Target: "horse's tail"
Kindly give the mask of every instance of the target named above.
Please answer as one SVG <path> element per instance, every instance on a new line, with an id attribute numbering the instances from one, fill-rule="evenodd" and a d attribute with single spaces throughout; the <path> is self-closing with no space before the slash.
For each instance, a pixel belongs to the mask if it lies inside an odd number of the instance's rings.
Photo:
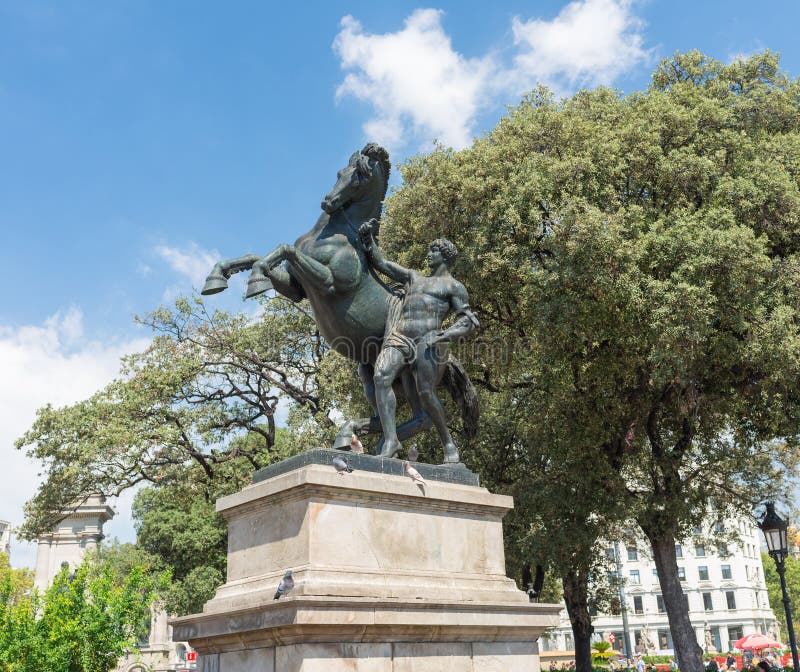
<path id="1" fill-rule="evenodd" d="M 478 397 L 476 391 L 460 361 L 450 354 L 446 363 L 442 383 L 446 387 L 452 398 L 460 407 L 465 435 L 468 440 L 477 436 L 479 415 Z"/>

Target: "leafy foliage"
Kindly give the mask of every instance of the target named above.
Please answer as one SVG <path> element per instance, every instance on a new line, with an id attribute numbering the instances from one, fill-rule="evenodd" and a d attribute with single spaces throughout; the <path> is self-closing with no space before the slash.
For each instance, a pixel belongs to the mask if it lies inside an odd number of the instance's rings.
<path id="1" fill-rule="evenodd" d="M 780 581 L 774 560 L 766 553 L 762 552 L 761 556 L 769 602 L 781 629 L 781 642 L 788 642 L 788 636 L 785 611 L 782 601 L 782 593 Z M 785 579 L 787 587 L 787 592 L 791 600 L 790 607 L 793 623 L 800 623 L 800 560 L 796 557 L 790 556 L 785 559 Z"/>
<path id="2" fill-rule="evenodd" d="M 198 483 L 242 481 L 244 463 L 251 472 L 275 458 L 276 425 L 275 416 L 280 401 L 302 407 L 320 428 L 317 437 L 333 430 L 330 404 L 317 375 L 326 352 L 309 313 L 289 301 L 278 298 L 263 302 L 263 310 L 257 319 L 215 311 L 209 313 L 200 300 L 179 299 L 173 309 L 161 308 L 140 320 L 157 334 L 146 351 L 124 358 L 122 376 L 85 401 L 63 408 L 45 407 L 39 410 L 34 424 L 16 444 L 45 465 L 45 480 L 35 497 L 28 503 L 21 535 L 30 538 L 49 529 L 66 511 L 94 492 L 112 496 L 140 483 L 161 484 L 179 483 L 189 478 Z"/>
<path id="3" fill-rule="evenodd" d="M 166 575 L 151 575 L 144 565 L 133 564 L 124 576 L 118 574 L 108 565 L 85 563 L 71 574 L 66 567 L 54 580 L 53 584 L 42 597 L 35 591 L 13 597 L 7 590 L 9 571 L 2 571 L 0 603 L 0 666 L 16 672 L 107 672 L 115 668 L 120 657 L 131 650 L 137 637 L 144 629 L 149 619 L 150 605 L 166 582 Z"/>
<path id="4" fill-rule="evenodd" d="M 443 148 L 412 160 L 403 168 L 404 186 L 389 199 L 382 235 L 389 253 L 406 262 L 421 258 L 425 243 L 438 236 L 452 238 L 464 255 L 461 273 L 483 326 L 483 345 L 459 354 L 482 391 L 484 437 L 512 481 L 534 493 L 514 514 L 537 523 L 537 491 L 549 491 L 554 502 L 568 502 L 573 514 L 593 510 L 600 530 L 613 531 L 621 502 L 652 543 L 679 658 L 690 666 L 699 666 L 699 651 L 683 604 L 673 546 L 704 518 L 734 509 L 751 512 L 756 499 L 785 493 L 785 478 L 796 470 L 800 357 L 798 314 L 800 253 L 800 83 L 788 80 L 769 51 L 726 65 L 692 51 L 661 62 L 647 91 L 624 97 L 609 89 L 586 90 L 558 103 L 542 88 L 534 91 L 473 146 L 457 153 Z M 554 525 L 541 542 L 574 539 L 591 555 L 593 530 Z M 474 452 L 465 457 L 480 467 L 487 458 Z M 572 498 L 556 492 L 574 482 Z M 559 513 L 547 510 L 541 520 L 557 521 Z"/>

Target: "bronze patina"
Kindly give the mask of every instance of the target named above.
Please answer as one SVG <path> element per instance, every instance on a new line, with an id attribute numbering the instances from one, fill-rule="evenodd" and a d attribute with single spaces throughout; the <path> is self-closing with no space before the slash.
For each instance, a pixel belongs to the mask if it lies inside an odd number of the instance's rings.
<path id="1" fill-rule="evenodd" d="M 430 276 L 425 276 L 385 261 L 373 239 L 388 186 L 390 163 L 387 151 L 373 142 L 351 156 L 347 165 L 338 172 L 337 182 L 321 203 L 322 211 L 314 227 L 291 244 L 282 244 L 265 256 L 251 254 L 217 263 L 208 277 L 201 294 L 208 295 L 223 291 L 231 274 L 251 269 L 246 296 L 251 298 L 272 288 L 294 301 L 309 300 L 320 332 L 334 350 L 356 361 L 367 399 L 376 413 L 373 417 L 348 420 L 340 430 L 333 447 L 348 450 L 353 436 L 382 432 L 382 416 L 388 428 L 376 449 L 382 456 L 394 456 L 400 448 L 400 442 L 435 425 L 444 444 L 446 462 L 458 462 L 459 454 L 444 421 L 444 412 L 434 391 L 444 385 L 461 408 L 466 436 L 473 436 L 477 429 L 477 396 L 462 365 L 446 349 L 447 342 L 464 335 L 478 323 L 467 308 L 464 288 L 452 278 L 440 248 Z M 395 342 L 406 336 L 416 347 L 424 345 L 422 364 L 417 361 L 419 354 L 398 366 Z M 412 411 L 412 417 L 395 429 L 392 399 L 405 398 Z M 461 315 L 454 326 L 442 332 L 441 322 L 449 311 Z M 403 291 L 384 281 L 376 270 L 405 284 Z M 376 367 L 381 361 L 390 363 L 379 369 L 380 392 L 376 391 Z M 379 414 L 379 396 L 383 409 Z"/>

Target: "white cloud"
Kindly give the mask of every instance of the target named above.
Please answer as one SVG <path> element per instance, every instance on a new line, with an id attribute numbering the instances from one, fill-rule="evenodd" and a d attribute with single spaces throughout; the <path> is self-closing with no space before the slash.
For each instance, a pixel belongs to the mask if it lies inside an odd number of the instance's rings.
<path id="1" fill-rule="evenodd" d="M 372 106 L 372 114 L 363 127 L 366 137 L 396 148 L 415 140 L 426 146 L 437 139 L 458 149 L 470 143 L 478 114 L 485 109 L 504 103 L 515 103 L 521 93 L 541 82 L 563 94 L 583 85 L 606 84 L 647 59 L 650 53 L 643 47 L 643 22 L 634 15 L 632 0 L 578 0 L 567 4 L 553 20 L 514 18 L 511 25 L 514 41 L 510 62 L 504 65 L 495 53 L 470 59 L 454 50 L 450 38 L 442 27 L 442 12 L 434 9 L 420 9 L 413 12 L 397 32 L 369 35 L 352 15 L 344 17 L 333 47 L 346 74 L 337 91 L 337 99 L 352 96 Z"/>
<path id="2" fill-rule="evenodd" d="M 39 480 L 37 473 L 39 466 L 13 447 L 14 441 L 25 432 L 34 420 L 36 409 L 48 403 L 58 406 L 66 405 L 87 397 L 105 385 L 118 373 L 120 355 L 144 349 L 149 342 L 144 339 L 121 340 L 116 342 L 100 341 L 85 332 L 81 310 L 73 307 L 49 317 L 43 324 L 16 327 L 0 326 L 0 369 L 3 373 L 0 383 L 0 452 L 3 468 L 0 474 L 0 517 L 17 525 L 22 523 L 22 505 L 34 494 Z M 35 559 L 35 546 L 16 541 L 12 545 L 11 563 L 17 566 L 33 566 Z M 130 514 L 126 511 L 121 513 L 120 529 L 127 529 L 124 521 Z"/>
<path id="3" fill-rule="evenodd" d="M 515 17 L 512 24 L 514 40 L 521 52 L 515 57 L 512 73 L 528 89 L 532 80 L 539 80 L 558 87 L 565 83 L 570 86 L 581 85 L 609 84 L 618 76 L 647 59 L 648 53 L 643 47 L 643 22 L 633 14 L 631 0 L 577 0 L 566 5 L 552 21 L 535 19 L 524 22 Z"/>
<path id="4" fill-rule="evenodd" d="M 215 250 L 209 251 L 204 250 L 194 243 L 190 243 L 188 247 L 182 249 L 165 245 L 159 245 L 154 248 L 154 252 L 165 261 L 172 270 L 183 276 L 191 282 L 192 287 L 198 289 L 202 288 L 206 277 L 220 257 L 219 253 Z"/>
<path id="5" fill-rule="evenodd" d="M 437 138 L 449 146 L 462 147 L 471 141 L 471 130 L 491 74 L 496 69 L 490 57 L 468 59 L 453 50 L 449 36 L 444 31 L 441 24 L 442 11 L 430 9 L 422 9 L 412 12 L 399 32 L 379 35 L 365 33 L 360 23 L 351 16 L 344 17 L 341 23 L 342 29 L 335 39 L 333 48 L 341 60 L 342 68 L 349 71 L 337 92 L 337 98 L 352 95 L 373 105 L 376 115 L 365 124 L 364 130 L 370 138 L 391 146 L 401 143 L 409 125 L 417 137 L 429 142 Z"/>

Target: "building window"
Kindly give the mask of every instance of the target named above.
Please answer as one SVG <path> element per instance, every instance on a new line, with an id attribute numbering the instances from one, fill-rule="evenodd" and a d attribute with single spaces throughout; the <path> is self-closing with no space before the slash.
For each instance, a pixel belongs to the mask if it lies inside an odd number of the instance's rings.
<path id="1" fill-rule="evenodd" d="M 658 594 L 657 596 L 656 594 L 657 605 L 657 609 L 659 613 L 664 613 L 665 609 L 663 597 L 662 595 Z"/>
<path id="2" fill-rule="evenodd" d="M 685 581 L 686 579 L 686 575 L 685 568 L 683 567 L 678 567 L 678 577 L 680 581 Z"/>
<path id="3" fill-rule="evenodd" d="M 613 561 L 615 560 L 615 552 L 613 547 L 608 547 L 606 550 L 606 556 L 608 560 Z"/>
<path id="4" fill-rule="evenodd" d="M 639 614 L 643 614 L 643 601 L 642 596 L 634 596 L 633 600 L 634 602 L 634 613 Z"/>
<path id="5" fill-rule="evenodd" d="M 708 592 L 702 593 L 704 606 L 705 611 L 713 611 L 712 593 Z"/>
<path id="6" fill-rule="evenodd" d="M 634 570 L 630 570 L 630 582 L 633 584 L 640 584 L 640 574 L 638 569 Z"/>
<path id="7" fill-rule="evenodd" d="M 726 591 L 726 595 L 727 607 L 730 610 L 735 610 L 736 608 L 735 595 L 734 591 Z M 735 638 L 739 640 L 739 637 Z"/>
<path id="8" fill-rule="evenodd" d="M 706 551 L 704 546 L 696 546 L 695 549 L 695 553 L 696 557 L 702 557 L 700 558 L 706 557 Z"/>
<path id="9" fill-rule="evenodd" d="M 720 557 L 728 557 L 730 554 L 727 544 L 721 544 L 718 548 L 718 553 Z"/>
<path id="10" fill-rule="evenodd" d="M 698 566 L 698 570 L 699 580 L 704 581 L 708 581 L 709 577 L 708 566 Z"/>
<path id="11" fill-rule="evenodd" d="M 683 558 L 683 553 L 682 546 L 680 545 L 675 545 L 675 550 L 676 558 Z"/>
<path id="12" fill-rule="evenodd" d="M 638 553 L 636 548 L 628 545 L 627 550 L 627 557 L 628 561 L 638 561 Z"/>
<path id="13" fill-rule="evenodd" d="M 711 631 L 712 635 L 712 639 L 715 647 L 718 651 L 722 651 L 721 641 L 720 626 L 712 626 Z"/>
<path id="14" fill-rule="evenodd" d="M 669 629 L 659 629 L 657 632 L 658 641 L 658 645 L 660 649 L 672 649 L 673 645 L 672 638 Z"/>
<path id="15" fill-rule="evenodd" d="M 565 633 L 564 638 L 565 646 L 565 650 L 574 650 L 574 644 L 573 637 L 571 633 Z"/>
<path id="16" fill-rule="evenodd" d="M 721 566 L 722 575 L 722 579 L 725 580 L 731 580 L 732 578 L 731 566 L 726 564 Z"/>
<path id="17" fill-rule="evenodd" d="M 693 534 L 698 536 L 702 534 L 702 528 L 699 526 L 694 526 L 693 529 Z"/>
<path id="18" fill-rule="evenodd" d="M 653 568 L 652 571 L 652 573 L 653 577 L 657 579 L 658 577 L 658 573 L 657 568 Z"/>
<path id="19" fill-rule="evenodd" d="M 729 641 L 731 644 L 742 637 L 743 635 L 741 626 L 729 626 L 728 631 Z"/>

